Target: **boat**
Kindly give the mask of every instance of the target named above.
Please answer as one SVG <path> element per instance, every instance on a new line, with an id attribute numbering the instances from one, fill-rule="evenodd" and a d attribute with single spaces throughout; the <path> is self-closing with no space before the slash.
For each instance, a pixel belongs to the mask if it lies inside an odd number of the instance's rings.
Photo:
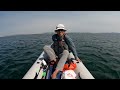
<path id="1" fill-rule="evenodd" d="M 48 64 L 44 57 L 45 52 L 43 51 L 31 67 L 23 77 L 22 79 L 51 79 L 51 76 L 55 68 L 54 69 L 54 65 L 52 65 Z M 77 68 L 73 71 L 74 70 L 67 70 L 63 72 L 59 72 L 56 79 L 72 79 L 74 78 L 68 78 L 70 77 L 66 76 L 66 74 L 70 76 L 71 75 L 67 73 L 71 73 L 72 77 L 74 73 L 75 75 L 75 79 L 95 79 L 88 69 L 86 68 L 82 61 L 79 61 L 79 62 L 75 60 L 72 61 L 77 65 L 75 66 L 79 67 Z M 74 56 L 72 52 L 70 54 L 74 59 Z M 64 75 L 64 78 L 63 77 Z"/>

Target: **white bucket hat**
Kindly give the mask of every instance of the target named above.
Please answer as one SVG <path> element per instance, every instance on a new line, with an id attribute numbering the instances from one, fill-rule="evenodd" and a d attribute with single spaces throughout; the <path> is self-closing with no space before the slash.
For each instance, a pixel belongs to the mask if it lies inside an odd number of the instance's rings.
<path id="1" fill-rule="evenodd" d="M 58 30 L 66 31 L 65 26 L 63 24 L 59 24 L 56 26 L 56 30 L 54 31 L 60 31 Z"/>

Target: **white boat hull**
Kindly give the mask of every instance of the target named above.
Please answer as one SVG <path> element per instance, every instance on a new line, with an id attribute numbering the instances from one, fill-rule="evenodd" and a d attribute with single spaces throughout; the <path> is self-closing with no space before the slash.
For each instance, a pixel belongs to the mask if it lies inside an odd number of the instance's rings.
<path id="1" fill-rule="evenodd" d="M 24 76 L 22 79 L 42 79 L 43 69 L 44 68 L 40 69 L 40 68 L 44 62 L 44 64 L 46 64 L 44 58 L 43 54 L 45 53 L 43 51 L 41 54 L 35 62 Z M 81 60 L 78 64 L 76 60 L 73 61 L 77 64 L 77 68 L 75 70 L 76 75 L 78 75 L 79 74 L 81 79 L 95 79 L 92 75 L 84 65 Z M 73 57 L 74 57 L 72 53 L 70 53 Z M 79 76 L 77 76 L 78 78 L 79 80 Z"/>

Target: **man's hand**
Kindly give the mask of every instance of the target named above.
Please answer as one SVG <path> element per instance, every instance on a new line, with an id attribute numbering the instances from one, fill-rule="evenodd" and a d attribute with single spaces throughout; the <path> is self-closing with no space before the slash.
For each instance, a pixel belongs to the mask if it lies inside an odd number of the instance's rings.
<path id="1" fill-rule="evenodd" d="M 51 63 L 49 64 L 53 65 L 57 62 L 53 60 L 49 62 Z"/>
<path id="2" fill-rule="evenodd" d="M 77 60 L 79 62 L 81 62 L 81 60 L 77 57 L 76 61 Z"/>

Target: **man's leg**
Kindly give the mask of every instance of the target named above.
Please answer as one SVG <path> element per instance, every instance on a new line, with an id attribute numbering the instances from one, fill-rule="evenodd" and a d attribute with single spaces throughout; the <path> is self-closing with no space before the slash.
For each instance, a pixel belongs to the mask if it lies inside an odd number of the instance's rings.
<path id="1" fill-rule="evenodd" d="M 54 79 L 55 79 L 58 72 L 63 70 L 64 65 L 67 60 L 67 59 L 69 55 L 69 54 L 68 50 L 64 50 L 62 56 L 59 61 L 57 65 L 56 69 L 53 74 L 52 77 Z"/>
<path id="2" fill-rule="evenodd" d="M 61 71 L 63 70 L 64 65 L 67 60 L 69 54 L 68 50 L 64 50 L 62 56 L 59 61 L 56 68 L 57 69 Z"/>
<path id="3" fill-rule="evenodd" d="M 53 49 L 50 47 L 46 45 L 43 47 L 45 53 L 47 54 L 51 62 L 52 61 L 54 61 L 52 60 L 56 61 L 56 55 Z"/>

